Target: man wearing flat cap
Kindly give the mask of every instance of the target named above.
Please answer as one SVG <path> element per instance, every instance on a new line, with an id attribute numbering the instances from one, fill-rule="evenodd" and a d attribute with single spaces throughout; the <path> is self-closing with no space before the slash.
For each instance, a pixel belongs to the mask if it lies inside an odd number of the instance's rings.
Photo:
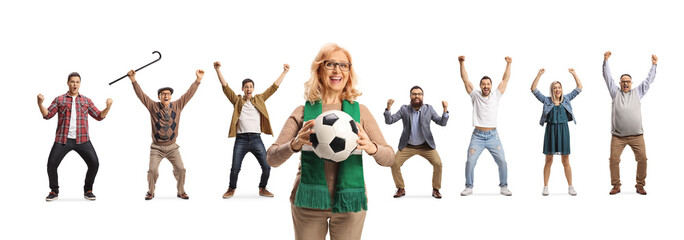
<path id="1" fill-rule="evenodd" d="M 171 102 L 173 89 L 169 87 L 160 88 L 158 91 L 158 98 L 161 102 L 155 102 L 144 93 L 138 84 L 135 77 L 136 74 L 134 70 L 130 70 L 128 74 L 137 97 L 138 97 L 148 110 L 150 114 L 152 139 L 153 141 L 150 147 L 150 160 L 148 174 L 148 179 L 149 189 L 145 196 L 145 200 L 150 200 L 154 198 L 155 185 L 159 175 L 158 169 L 162 159 L 165 158 L 172 164 L 174 176 L 177 181 L 177 197 L 183 199 L 190 199 L 184 189 L 185 175 L 186 170 L 183 164 L 176 140 L 179 133 L 179 123 L 181 112 L 185 106 L 194 95 L 204 75 L 204 70 L 196 70 L 196 79 L 187 91 L 178 100 Z"/>

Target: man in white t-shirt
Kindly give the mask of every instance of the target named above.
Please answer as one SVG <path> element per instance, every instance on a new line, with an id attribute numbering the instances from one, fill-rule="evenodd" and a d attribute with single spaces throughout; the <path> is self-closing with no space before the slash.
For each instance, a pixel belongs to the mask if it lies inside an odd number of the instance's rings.
<path id="1" fill-rule="evenodd" d="M 230 198 L 234 195 L 237 184 L 238 175 L 245 155 L 250 152 L 256 157 L 262 169 L 262 172 L 259 185 L 259 196 L 271 197 L 275 196 L 265 188 L 270 174 L 270 167 L 267 162 L 266 157 L 266 151 L 263 143 L 260 137 L 260 133 L 264 133 L 273 135 L 265 102 L 278 88 L 290 68 L 288 64 L 283 64 L 283 71 L 277 80 L 266 90 L 263 93 L 254 95 L 254 82 L 250 79 L 245 79 L 242 83 L 242 90 L 244 95 L 236 95 L 234 91 L 229 87 L 220 70 L 221 64 L 215 61 L 214 66 L 221 84 L 224 93 L 234 107 L 229 133 L 229 137 L 235 137 L 236 138 L 233 150 L 231 171 L 230 172 L 229 187 L 226 193 L 221 196 L 225 199 Z"/>
<path id="2" fill-rule="evenodd" d="M 472 121 L 475 128 L 473 132 L 468 150 L 466 166 L 466 189 L 460 193 L 463 197 L 472 194 L 474 169 L 478 159 L 483 150 L 487 149 L 493 157 L 498 166 L 501 194 L 507 196 L 513 195 L 507 188 L 507 164 L 505 160 L 505 155 L 496 129 L 499 101 L 501 96 L 505 91 L 510 75 L 510 70 L 512 59 L 508 56 L 504 58 L 507 63 L 502 82 L 492 92 L 492 81 L 489 77 L 485 76 L 480 80 L 480 89 L 476 91 L 469 79 L 464 65 L 465 57 L 459 56 L 460 69 L 461 77 L 463 81 L 467 92 L 471 97 L 473 106 Z"/>

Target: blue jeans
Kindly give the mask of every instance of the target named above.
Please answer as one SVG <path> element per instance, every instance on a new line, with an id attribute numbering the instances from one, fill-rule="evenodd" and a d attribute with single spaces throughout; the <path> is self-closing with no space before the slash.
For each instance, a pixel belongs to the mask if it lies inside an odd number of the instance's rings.
<path id="1" fill-rule="evenodd" d="M 497 130 L 495 129 L 488 131 L 483 131 L 474 129 L 468 151 L 465 173 L 466 177 L 466 187 L 473 188 L 473 182 L 474 168 L 480 155 L 484 149 L 487 149 L 493 157 L 498 167 L 500 184 L 498 185 L 501 187 L 507 186 L 507 165 L 503 148 L 501 144 Z"/>
<path id="2" fill-rule="evenodd" d="M 265 188 L 267 184 L 271 169 L 266 160 L 266 151 L 263 143 L 260 137 L 260 133 L 243 133 L 241 134 L 237 134 L 233 150 L 232 165 L 230 175 L 229 187 L 235 189 L 239 172 L 240 172 L 242 163 L 245 156 L 248 152 L 252 153 L 258 161 L 262 170 L 259 186 L 261 188 Z"/>

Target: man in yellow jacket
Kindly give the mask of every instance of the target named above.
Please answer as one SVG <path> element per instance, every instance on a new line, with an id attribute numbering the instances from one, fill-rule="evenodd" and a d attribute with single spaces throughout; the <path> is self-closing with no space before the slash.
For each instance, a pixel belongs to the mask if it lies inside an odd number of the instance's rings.
<path id="1" fill-rule="evenodd" d="M 270 174 L 270 167 L 266 160 L 266 151 L 263 143 L 260 137 L 261 133 L 273 135 L 265 102 L 272 94 L 276 92 L 280 84 L 289 70 L 289 65 L 284 63 L 284 70 L 276 81 L 266 90 L 260 94 L 253 95 L 254 89 L 254 82 L 248 78 L 242 81 L 242 90 L 244 95 L 236 95 L 234 91 L 229 87 L 220 70 L 221 65 L 218 61 L 213 64 L 216 71 L 224 93 L 230 102 L 234 105 L 234 109 L 230 126 L 229 134 L 229 138 L 234 137 L 236 138 L 233 150 L 232 165 L 230 173 L 230 177 L 229 188 L 222 198 L 226 199 L 233 196 L 236 188 L 238 175 L 241 169 L 242 162 L 245 156 L 248 152 L 252 153 L 258 161 L 262 169 L 262 172 L 259 185 L 259 196 L 272 197 L 275 196 L 265 188 Z"/>

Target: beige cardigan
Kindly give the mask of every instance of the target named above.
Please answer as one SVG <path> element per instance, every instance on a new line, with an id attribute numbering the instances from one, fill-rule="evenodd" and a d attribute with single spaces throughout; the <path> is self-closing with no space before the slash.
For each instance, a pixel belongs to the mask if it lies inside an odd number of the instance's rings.
<path id="1" fill-rule="evenodd" d="M 303 118 L 304 106 L 298 106 L 286 121 L 276 141 L 271 145 L 267 151 L 267 161 L 270 166 L 275 167 L 279 166 L 289 159 L 294 152 L 290 145 L 303 125 Z M 367 134 L 372 142 L 376 144 L 378 151 L 372 156 L 378 165 L 389 167 L 394 163 L 394 150 L 386 142 L 373 116 L 365 105 L 360 105 L 361 126 Z M 339 163 L 329 161 L 325 161 L 324 168 L 328 187 L 332 200 L 335 190 L 336 179 Z M 291 203 L 294 203 L 295 194 L 300 181 L 301 171 L 301 164 L 300 164 L 290 198 Z M 322 112 L 333 110 L 341 110 L 342 104 L 322 104 Z"/>

